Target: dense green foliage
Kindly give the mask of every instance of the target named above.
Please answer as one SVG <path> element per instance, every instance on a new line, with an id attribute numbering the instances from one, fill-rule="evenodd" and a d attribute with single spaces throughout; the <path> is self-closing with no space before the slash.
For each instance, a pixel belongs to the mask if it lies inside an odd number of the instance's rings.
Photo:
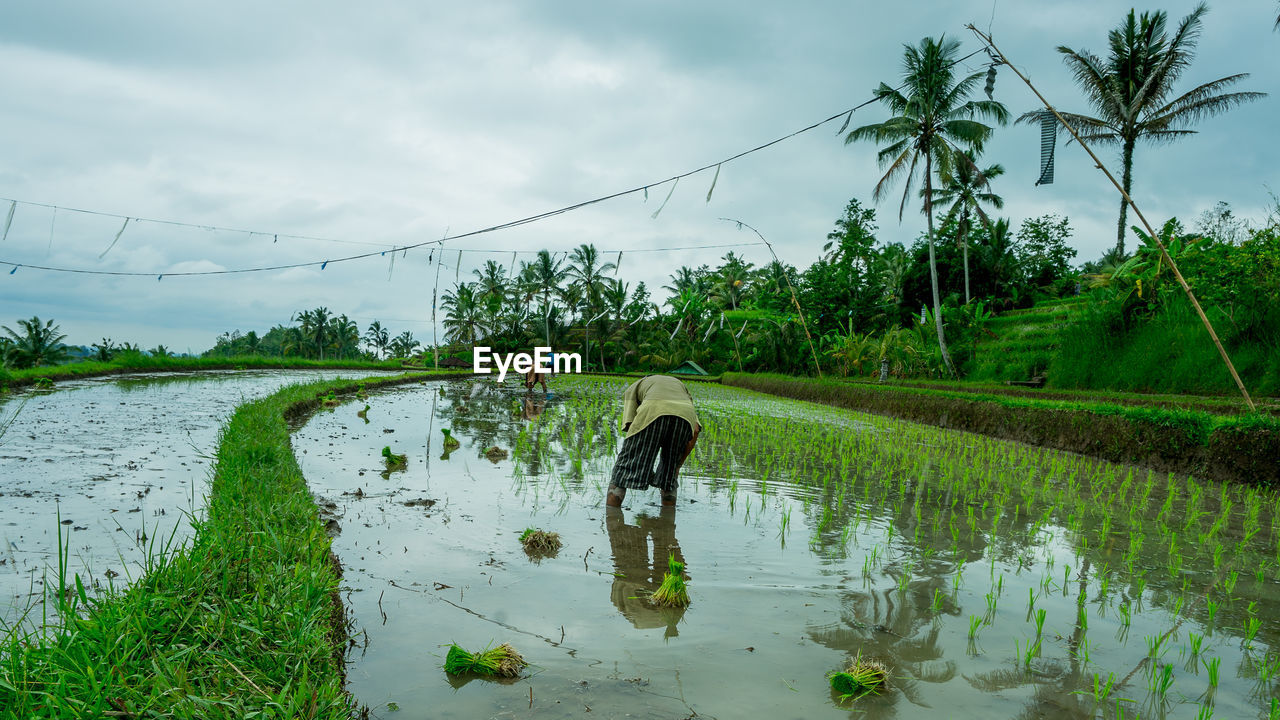
<path id="1" fill-rule="evenodd" d="M 1140 234 L 1143 244 L 1132 258 L 1089 277 L 1093 288 L 1080 319 L 1063 330 L 1059 349 L 1048 371 L 1054 385 L 1061 387 L 1104 387 L 1121 390 L 1216 393 L 1230 393 L 1236 389 L 1206 331 L 1151 240 Z M 1165 244 L 1200 300 L 1247 386 L 1257 395 L 1280 394 L 1280 225 L 1260 229 L 1238 244 L 1199 233 L 1185 233 L 1173 219 L 1161 230 Z"/>

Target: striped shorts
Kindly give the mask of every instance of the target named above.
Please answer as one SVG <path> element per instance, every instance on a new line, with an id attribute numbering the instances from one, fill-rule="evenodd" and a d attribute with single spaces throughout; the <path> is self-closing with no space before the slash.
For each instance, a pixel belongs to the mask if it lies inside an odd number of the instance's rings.
<path id="1" fill-rule="evenodd" d="M 677 416 L 665 415 L 656 419 L 638 433 L 625 439 L 612 472 L 611 485 L 631 489 L 659 488 L 666 495 L 674 493 L 678 485 L 677 475 L 683 454 L 692 436 L 692 428 L 687 420 Z M 659 463 L 655 472 L 654 466 L 656 459 Z"/>

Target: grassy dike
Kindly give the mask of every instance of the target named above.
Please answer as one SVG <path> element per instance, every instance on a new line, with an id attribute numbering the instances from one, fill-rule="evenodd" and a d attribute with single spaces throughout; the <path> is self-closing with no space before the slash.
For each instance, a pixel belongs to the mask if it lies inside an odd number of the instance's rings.
<path id="1" fill-rule="evenodd" d="M 865 384 L 778 375 L 724 373 L 721 383 L 781 396 L 894 417 L 1093 456 L 1115 462 L 1123 462 L 1200 477 L 1249 483 L 1269 487 L 1280 487 L 1280 418 L 1264 415 L 1223 415 L 1200 411 L 1132 406 L 1103 402 L 1088 402 L 951 391 L 922 387 Z"/>
<path id="2" fill-rule="evenodd" d="M 290 387 L 237 408 L 221 435 L 205 518 L 196 522 L 192 544 L 176 552 L 155 556 L 148 571 L 128 588 L 95 598 L 86 594 L 77 577 L 66 577 L 66 549 L 61 557 L 58 604 L 65 626 L 44 636 L 0 636 L 0 718 L 350 718 L 353 708 L 344 688 L 345 615 L 337 593 L 341 571 L 290 446 L 287 424 L 313 412 L 326 392 L 354 393 L 361 384 L 368 388 L 467 375 L 459 372 L 320 382 Z"/>
<path id="3" fill-rule="evenodd" d="M 349 360 L 324 360 L 257 356 L 204 358 L 190 357 L 154 357 L 137 354 L 127 354 L 110 362 L 86 361 L 18 370 L 6 370 L 0 367 L 0 392 L 38 384 L 43 377 L 55 382 L 65 380 L 144 372 L 170 372 L 214 370 L 277 369 L 346 369 L 403 371 L 402 360 L 371 361 Z"/>

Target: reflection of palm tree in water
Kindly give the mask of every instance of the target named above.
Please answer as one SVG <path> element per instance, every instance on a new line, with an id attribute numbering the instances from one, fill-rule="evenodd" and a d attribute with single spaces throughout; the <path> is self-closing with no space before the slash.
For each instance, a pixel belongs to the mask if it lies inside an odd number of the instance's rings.
<path id="1" fill-rule="evenodd" d="M 678 635 L 676 625 L 684 614 L 685 608 L 659 608 L 651 604 L 647 598 L 661 583 L 671 554 L 683 563 L 684 559 L 675 537 L 675 508 L 664 507 L 658 516 L 639 514 L 635 516 L 636 525 L 626 525 L 621 508 L 606 507 L 606 527 L 609 537 L 615 569 L 615 578 L 611 591 L 611 600 L 618 610 L 638 629 L 666 627 L 665 638 Z"/>

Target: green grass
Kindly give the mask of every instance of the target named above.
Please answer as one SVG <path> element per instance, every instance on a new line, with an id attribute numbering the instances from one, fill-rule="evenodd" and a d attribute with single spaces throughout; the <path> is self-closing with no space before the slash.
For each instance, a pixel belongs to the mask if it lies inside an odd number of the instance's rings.
<path id="1" fill-rule="evenodd" d="M 1079 315 L 1080 303 L 1055 301 L 1050 304 L 1004 313 L 989 320 L 984 327 L 991 335 L 984 334 L 979 340 L 973 359 L 966 368 L 967 377 L 972 380 L 998 381 L 1009 380 L 1024 380 L 1044 373 L 1055 357 L 1064 329 L 1071 325 Z"/>
<path id="2" fill-rule="evenodd" d="M 1109 324 L 1115 320 L 1101 312 L 1088 315 L 1084 321 L 1064 331 L 1060 346 L 1048 370 L 1051 383 L 1060 388 L 1099 388 L 1143 392 L 1215 394 L 1239 394 L 1238 390 L 1199 318 L 1183 303 L 1127 330 L 1118 330 Z M 1215 312 L 1215 326 L 1237 371 L 1251 394 L 1265 396 L 1280 394 L 1280 344 L 1274 337 L 1268 342 L 1234 340 L 1231 322 Z"/>
<path id="3" fill-rule="evenodd" d="M 66 548 L 56 586 L 70 589 L 49 598 L 66 622 L 44 633 L 14 630 L 0 635 L 0 718 L 168 717 L 173 718 L 349 718 L 353 708 L 344 688 L 345 615 L 337 595 L 338 573 L 327 536 L 290 447 L 286 418 L 297 418 L 315 409 L 325 393 L 354 394 L 358 384 L 342 380 L 287 387 L 268 397 L 238 407 L 221 435 L 205 518 L 196 520 L 192 544 L 175 551 L 151 554 L 148 571 L 132 585 L 94 597 L 84 593 L 79 577 L 65 574 Z M 360 381 L 368 387 L 413 381 L 439 375 L 417 374 Z"/>

